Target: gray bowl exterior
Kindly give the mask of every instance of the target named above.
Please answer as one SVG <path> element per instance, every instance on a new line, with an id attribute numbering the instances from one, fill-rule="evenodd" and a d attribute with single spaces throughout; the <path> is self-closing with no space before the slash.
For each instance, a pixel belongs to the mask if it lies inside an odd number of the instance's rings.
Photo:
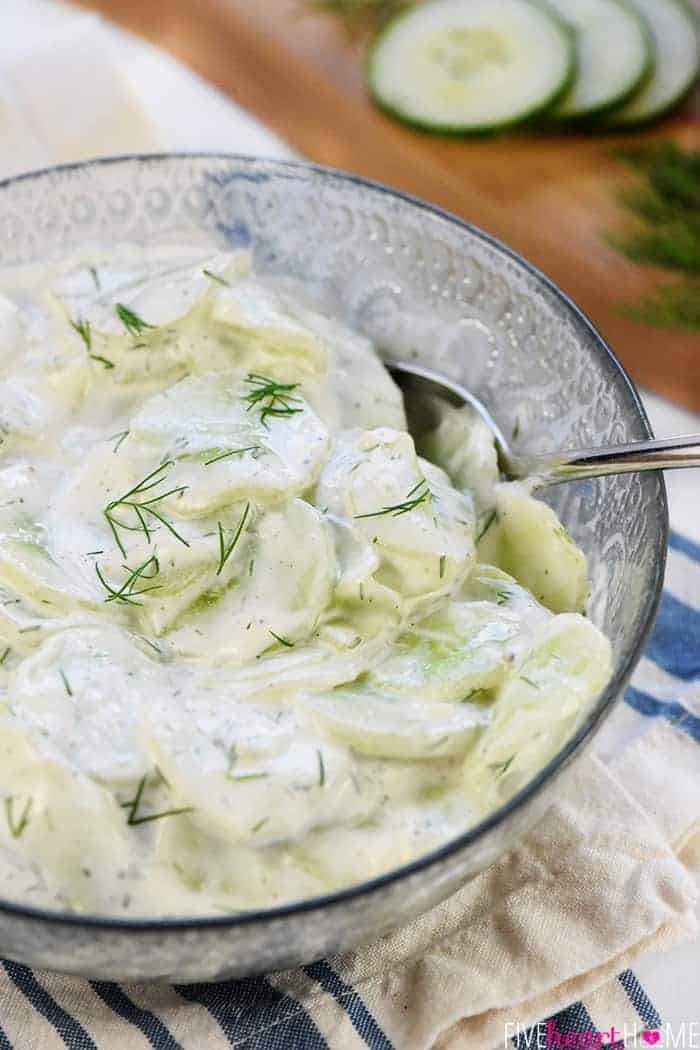
<path id="1" fill-rule="evenodd" d="M 314 298 L 373 339 L 387 358 L 415 360 L 464 383 L 483 399 L 519 450 L 532 451 L 622 442 L 649 437 L 649 426 L 636 394 L 622 368 L 588 321 L 552 283 L 504 246 L 452 216 L 374 184 L 327 169 L 227 156 L 172 155 L 105 160 L 47 170 L 0 183 L 0 265 L 58 256 L 79 245 L 131 242 L 250 248 L 259 272 L 302 279 Z M 668 527 L 664 485 L 660 474 L 605 478 L 552 488 L 547 497 L 588 555 L 591 581 L 590 616 L 612 640 L 615 662 L 613 679 L 559 754 L 530 783 L 485 822 L 435 852 L 381 878 L 326 897 L 263 912 L 199 919 L 140 921 L 50 913 L 0 901 L 0 955 L 39 967 L 104 979 L 197 981 L 273 971 L 341 952 L 376 938 L 438 903 L 501 855 L 539 818 L 575 762 L 584 761 L 587 744 L 622 692 L 651 628 L 662 585 Z"/>

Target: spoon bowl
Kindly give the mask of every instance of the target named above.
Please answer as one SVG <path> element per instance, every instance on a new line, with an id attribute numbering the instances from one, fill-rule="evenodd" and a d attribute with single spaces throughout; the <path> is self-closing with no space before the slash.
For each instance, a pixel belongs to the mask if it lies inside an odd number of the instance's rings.
<path id="1" fill-rule="evenodd" d="M 492 432 L 502 474 L 506 480 L 530 480 L 533 489 L 568 481 L 613 474 L 700 466 L 700 433 L 665 439 L 641 441 L 615 446 L 559 452 L 532 456 L 521 456 L 514 452 L 494 418 L 483 403 L 463 386 L 421 366 L 402 362 L 390 362 L 387 367 L 403 394 L 409 430 L 415 438 L 437 427 L 440 421 L 440 403 L 447 403 L 459 409 L 470 405 Z"/>

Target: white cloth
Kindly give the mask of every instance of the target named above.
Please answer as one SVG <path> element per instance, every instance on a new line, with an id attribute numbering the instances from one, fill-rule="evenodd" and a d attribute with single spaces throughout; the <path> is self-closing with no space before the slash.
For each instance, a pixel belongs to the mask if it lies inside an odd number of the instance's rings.
<path id="1" fill-rule="evenodd" d="M 609 722 L 593 756 L 539 826 L 514 851 L 434 911 L 376 945 L 332 962 L 334 968 L 359 994 L 393 1044 L 402 1049 L 502 1046 L 507 1026 L 531 1024 L 585 996 L 590 1017 L 602 1031 L 640 1023 L 615 976 L 632 962 L 666 1021 L 677 1024 L 695 1019 L 700 998 L 700 946 L 689 939 L 697 933 L 697 875 L 700 868 L 700 745 L 674 727 L 657 722 L 634 727 L 635 744 L 621 748 L 639 714 L 623 706 Z M 0 10 L 0 178 L 29 168 L 101 154 L 170 149 L 215 150 L 278 157 L 294 155 L 287 145 L 232 103 L 167 56 L 89 14 L 45 0 L 8 0 Z M 133 1031 L 128 1039 L 86 982 L 38 974 L 44 986 L 103 1048 L 141 1045 Z M 228 1046 L 219 1028 L 176 993 L 124 987 L 135 1002 L 164 1018 L 183 1046 Z M 271 982 L 303 1005 L 332 1046 L 364 1045 L 336 1000 L 302 972 L 275 975 Z M 0 1023 L 16 1048 L 60 1045 L 54 1029 L 29 1007 L 9 978 L 0 977 Z M 668 477 L 674 528 L 700 542 L 696 477 L 682 472 Z M 700 567 L 680 553 L 671 557 L 668 587 L 695 610 L 700 610 Z M 646 399 L 657 435 L 700 429 L 698 418 L 650 394 Z M 642 666 L 635 682 L 659 696 L 668 684 L 653 667 Z M 690 684 L 682 699 L 700 714 L 698 686 Z M 92 90 L 79 89 L 88 72 Z"/>

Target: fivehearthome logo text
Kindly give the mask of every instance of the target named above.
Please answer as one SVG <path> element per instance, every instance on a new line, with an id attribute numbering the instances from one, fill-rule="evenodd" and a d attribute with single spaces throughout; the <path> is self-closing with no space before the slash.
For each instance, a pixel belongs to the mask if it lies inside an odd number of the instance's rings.
<path id="1" fill-rule="evenodd" d="M 528 1026 L 515 1022 L 507 1022 L 504 1027 L 504 1050 L 512 1050 L 513 1046 L 520 1050 L 604 1050 L 609 1047 L 618 1050 L 623 1047 L 627 1050 L 647 1050 L 651 1046 L 657 1050 L 700 1050 L 700 1021 L 682 1022 L 678 1024 L 668 1023 L 653 1027 L 624 1025 L 620 1028 L 612 1026 L 606 1030 L 593 1029 L 573 1031 L 562 1031 L 556 1020 L 552 1019 L 534 1026 Z"/>

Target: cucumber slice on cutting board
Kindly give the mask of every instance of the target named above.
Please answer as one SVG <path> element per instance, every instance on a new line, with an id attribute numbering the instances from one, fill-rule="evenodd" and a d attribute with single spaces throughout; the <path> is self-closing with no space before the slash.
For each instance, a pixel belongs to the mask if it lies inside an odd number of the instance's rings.
<path id="1" fill-rule="evenodd" d="M 630 0 L 649 25 L 654 39 L 656 58 L 653 75 L 641 89 L 626 105 L 610 114 L 605 121 L 609 126 L 622 126 L 644 123 L 664 114 L 679 102 L 693 86 L 700 68 L 700 40 L 697 14 L 682 0 Z"/>
<path id="2" fill-rule="evenodd" d="M 379 105 L 404 121 L 430 130 L 455 133 L 492 131 L 523 120 L 547 108 L 566 91 L 573 77 L 575 57 L 573 33 L 552 11 L 527 0 L 432 0 L 396 17 L 382 30 L 371 48 L 368 66 L 368 81 L 371 94 Z"/>
<path id="3" fill-rule="evenodd" d="M 570 24 L 576 33 L 577 71 L 574 82 L 566 94 L 552 109 L 548 115 L 558 119 L 578 119 L 595 115 L 619 106 L 628 100 L 651 74 L 654 61 L 654 44 L 649 28 L 632 7 L 618 0 L 548 0 L 560 16 Z"/>

